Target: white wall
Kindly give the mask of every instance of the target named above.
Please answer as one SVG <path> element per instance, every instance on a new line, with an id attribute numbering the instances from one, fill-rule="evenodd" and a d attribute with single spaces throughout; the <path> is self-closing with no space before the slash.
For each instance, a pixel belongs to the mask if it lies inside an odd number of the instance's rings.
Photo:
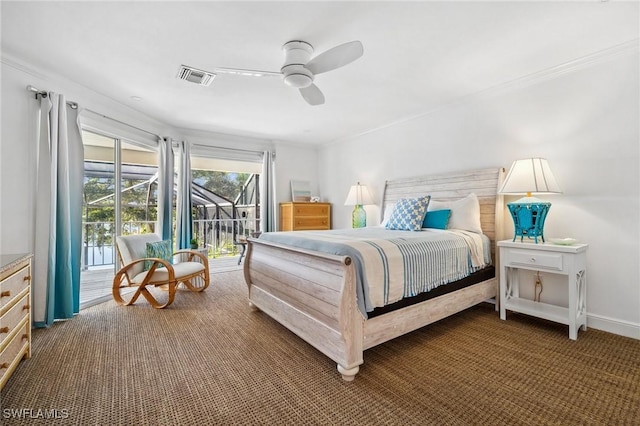
<path id="1" fill-rule="evenodd" d="M 588 244 L 588 326 L 640 338 L 640 252 L 639 248 L 640 224 L 639 85 L 638 48 L 636 44 L 622 52 L 604 53 L 475 95 L 433 112 L 365 134 L 347 141 L 336 142 L 321 149 L 319 161 L 320 189 L 334 205 L 334 228 L 350 227 L 350 208 L 343 205 L 349 186 L 358 180 L 373 187 L 379 204 L 385 179 L 466 169 L 500 166 L 509 167 L 513 160 L 537 156 L 547 158 L 564 193 L 545 197 L 552 205 L 545 227 L 546 237 L 573 237 Z M 552 279 L 546 287 L 547 297 L 567 299 Z M 368 223 L 378 221 L 378 207 L 369 206 Z M 507 217 L 510 228 L 507 235 L 512 235 L 513 225 Z"/>
<path id="2" fill-rule="evenodd" d="M 278 183 L 276 189 L 278 202 L 292 201 L 290 181 L 296 180 L 309 181 L 312 195 L 319 195 L 324 202 L 323 194 L 319 191 L 317 151 L 315 147 L 309 147 L 293 145 L 285 142 L 278 142 L 276 145 L 276 175 Z"/>

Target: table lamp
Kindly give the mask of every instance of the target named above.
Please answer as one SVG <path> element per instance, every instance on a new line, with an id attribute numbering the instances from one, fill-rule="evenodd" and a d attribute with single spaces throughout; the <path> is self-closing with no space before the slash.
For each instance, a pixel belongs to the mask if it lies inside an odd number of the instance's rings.
<path id="1" fill-rule="evenodd" d="M 366 212 L 363 207 L 363 205 L 374 204 L 375 202 L 368 189 L 365 185 L 361 185 L 359 181 L 357 184 L 352 186 L 351 187 L 344 205 L 355 205 L 352 215 L 352 227 L 357 228 L 366 227 Z"/>
<path id="2" fill-rule="evenodd" d="M 549 194 L 562 192 L 553 175 L 546 159 L 540 158 L 529 158 L 531 159 L 516 160 L 512 165 L 498 193 L 503 194 L 526 194 L 526 196 L 514 202 L 506 203 L 513 219 L 515 231 L 513 241 L 519 236 L 523 242 L 523 237 L 533 238 L 537 245 L 539 236 L 544 244 L 544 234 L 543 230 L 546 217 L 551 204 L 531 196 L 533 194 Z"/>

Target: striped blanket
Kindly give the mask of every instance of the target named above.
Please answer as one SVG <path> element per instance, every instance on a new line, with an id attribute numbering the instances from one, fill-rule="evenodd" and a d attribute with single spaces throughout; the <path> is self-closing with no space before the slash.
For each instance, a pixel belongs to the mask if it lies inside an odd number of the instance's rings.
<path id="1" fill-rule="evenodd" d="M 346 255 L 352 258 L 356 271 L 356 282 L 358 305 L 364 317 L 375 308 L 395 302 L 405 297 L 410 297 L 465 277 L 491 263 L 489 237 L 466 231 L 425 229 L 419 232 L 388 230 L 382 227 L 366 227 L 368 228 L 322 231 L 307 231 L 263 233 L 260 238 L 277 243 L 339 255 Z"/>

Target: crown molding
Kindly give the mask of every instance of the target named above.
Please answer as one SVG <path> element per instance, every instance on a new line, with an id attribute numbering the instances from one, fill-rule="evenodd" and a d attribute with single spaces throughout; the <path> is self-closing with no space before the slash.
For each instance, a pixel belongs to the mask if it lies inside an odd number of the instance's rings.
<path id="1" fill-rule="evenodd" d="M 566 74 L 576 72 L 611 60 L 623 55 L 637 53 L 640 49 L 640 39 L 636 38 L 620 44 L 593 53 L 559 65 L 542 70 L 514 79 L 475 93 L 470 95 L 470 97 L 479 97 L 488 94 L 493 95 L 493 92 L 514 90 L 519 89 L 550 80 L 554 79 Z"/>
<path id="2" fill-rule="evenodd" d="M 614 59 L 620 56 L 633 54 L 640 52 L 640 38 L 636 38 L 576 59 L 504 82 L 491 87 L 462 96 L 424 112 L 403 118 L 354 135 L 328 142 L 322 146 L 329 146 L 355 139 L 368 134 L 421 118 L 460 104 L 474 102 L 489 97 L 520 89 L 554 79 L 564 75 L 586 69 Z"/>
<path id="3" fill-rule="evenodd" d="M 37 78 L 44 80 L 48 80 L 47 76 L 41 72 L 34 69 L 26 64 L 15 57 L 3 51 L 0 57 L 0 62 L 3 64 L 30 75 Z"/>

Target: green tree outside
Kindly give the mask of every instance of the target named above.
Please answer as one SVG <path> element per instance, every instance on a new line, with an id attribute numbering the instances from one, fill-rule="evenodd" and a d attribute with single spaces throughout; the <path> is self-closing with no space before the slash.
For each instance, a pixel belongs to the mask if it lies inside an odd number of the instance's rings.
<path id="1" fill-rule="evenodd" d="M 114 177 L 84 177 L 84 209 L 83 213 L 84 221 L 90 223 L 85 226 L 85 240 L 88 244 L 100 247 L 113 245 L 115 209 L 114 190 L 115 186 Z M 149 182 L 145 180 L 123 179 L 121 194 L 121 217 L 123 225 L 122 234 L 154 232 L 154 223 L 145 223 L 157 221 L 157 182 L 152 182 L 149 187 Z M 239 173 L 205 170 L 192 170 L 192 177 L 194 182 L 219 195 L 229 200 L 234 201 L 251 175 L 247 173 Z"/>
<path id="2" fill-rule="evenodd" d="M 219 195 L 229 200 L 233 201 L 240 193 L 244 184 L 251 175 L 248 173 L 239 173 L 205 170 L 192 170 L 192 178 L 194 182 Z"/>

